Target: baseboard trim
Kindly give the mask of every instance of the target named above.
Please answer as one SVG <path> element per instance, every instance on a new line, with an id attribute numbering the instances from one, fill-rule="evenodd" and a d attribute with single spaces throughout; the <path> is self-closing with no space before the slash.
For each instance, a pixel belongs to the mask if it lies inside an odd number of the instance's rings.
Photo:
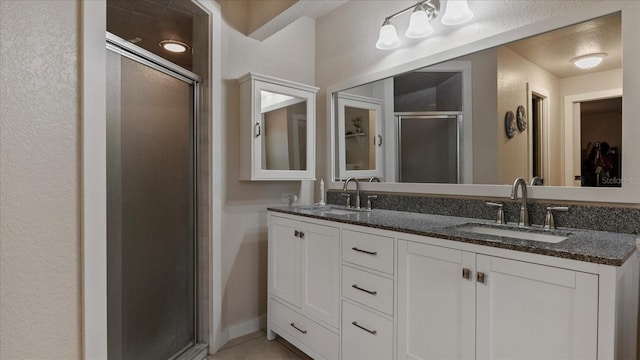
<path id="1" fill-rule="evenodd" d="M 253 333 L 257 331 L 266 329 L 266 315 L 262 315 L 262 316 L 237 324 L 230 326 L 222 332 L 222 344 L 224 344 L 231 340 Z"/>

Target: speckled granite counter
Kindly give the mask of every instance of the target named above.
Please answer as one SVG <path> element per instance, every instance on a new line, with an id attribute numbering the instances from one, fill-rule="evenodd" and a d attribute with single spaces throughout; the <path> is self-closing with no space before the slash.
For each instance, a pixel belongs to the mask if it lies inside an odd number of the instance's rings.
<path id="1" fill-rule="evenodd" d="M 329 207 L 299 206 L 291 207 L 277 207 L 267 209 L 272 211 L 332 221 L 406 233 L 426 236 L 538 254 L 601 264 L 619 266 L 623 264 L 636 250 L 635 240 L 636 236 L 629 234 L 563 228 L 549 233 L 568 236 L 568 238 L 556 244 L 473 233 L 459 230 L 462 225 L 471 224 L 492 224 L 491 221 L 469 218 L 374 209 L 370 212 L 355 212 L 351 214 L 341 215 L 328 213 Z M 519 229 L 516 225 L 509 224 L 498 226 L 504 228 Z M 531 231 L 536 232 L 543 229 L 534 226 Z"/>

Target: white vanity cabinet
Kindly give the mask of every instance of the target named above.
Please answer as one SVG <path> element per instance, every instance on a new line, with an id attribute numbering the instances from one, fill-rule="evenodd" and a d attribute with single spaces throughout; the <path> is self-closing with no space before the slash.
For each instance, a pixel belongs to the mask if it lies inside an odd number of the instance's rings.
<path id="1" fill-rule="evenodd" d="M 249 73 L 238 80 L 240 84 L 240 179 L 245 180 L 315 180 L 315 120 L 317 87 L 302 84 L 253 73 Z"/>
<path id="2" fill-rule="evenodd" d="M 398 245 L 398 359 L 440 359 L 445 358 L 470 359 L 596 359 L 598 339 L 598 276 L 577 271 L 484 255 L 458 250 L 401 240 Z"/>
<path id="3" fill-rule="evenodd" d="M 269 337 L 279 334 L 314 358 L 351 360 L 372 359 L 636 359 L 638 302 L 640 262 L 635 254 L 619 266 L 606 265 L 392 231 L 274 212 L 269 212 Z"/>
<path id="4" fill-rule="evenodd" d="M 269 222 L 268 319 L 269 337 L 273 337 L 273 331 L 315 358 L 337 359 L 339 355 L 340 299 L 340 243 L 339 228 L 289 219 L 277 216 L 269 216 Z"/>
<path id="5" fill-rule="evenodd" d="M 342 359 L 392 359 L 394 355 L 393 347 L 394 331 L 394 323 L 393 319 L 394 309 L 394 237 L 380 235 L 377 231 L 368 229 L 360 229 L 356 231 L 349 229 L 342 229 L 342 330 L 341 339 Z"/>
<path id="6" fill-rule="evenodd" d="M 555 358 L 570 359 L 597 359 L 598 329 L 598 276 L 582 272 L 483 255 L 477 255 L 477 274 L 484 275 L 482 283 L 476 278 L 477 311 L 476 316 L 476 359 L 500 358 L 505 359 L 551 359 Z"/>
<path id="7" fill-rule="evenodd" d="M 398 240 L 398 359 L 475 359 L 475 282 L 471 278 L 471 271 L 475 271 L 475 258 L 474 254 L 458 250 L 412 242 Z M 463 274 L 463 269 L 469 269 L 468 276 Z"/>

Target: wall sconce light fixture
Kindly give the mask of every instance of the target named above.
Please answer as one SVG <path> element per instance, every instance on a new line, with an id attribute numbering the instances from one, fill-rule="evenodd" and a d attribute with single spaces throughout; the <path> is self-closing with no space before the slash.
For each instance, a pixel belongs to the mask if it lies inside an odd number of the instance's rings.
<path id="1" fill-rule="evenodd" d="M 400 46 L 401 43 L 395 27 L 390 20 L 399 15 L 413 9 L 405 35 L 408 38 L 420 38 L 428 36 L 432 34 L 434 30 L 430 22 L 438 16 L 440 9 L 440 0 L 422 0 L 412 6 L 406 8 L 386 17 L 380 30 L 379 38 L 375 46 L 379 49 L 386 50 L 394 49 Z M 441 22 L 446 25 L 458 25 L 470 21 L 473 15 L 468 6 L 467 0 L 447 0 L 444 14 L 441 19 Z"/>

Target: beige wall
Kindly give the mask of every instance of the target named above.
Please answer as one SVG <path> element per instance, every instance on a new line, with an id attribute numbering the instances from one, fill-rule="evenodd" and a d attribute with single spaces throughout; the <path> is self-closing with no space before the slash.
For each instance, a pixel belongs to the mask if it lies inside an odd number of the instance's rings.
<path id="1" fill-rule="evenodd" d="M 224 19 L 243 15 L 224 13 L 229 10 L 223 7 L 222 60 L 222 114 L 225 142 L 222 146 L 226 159 L 225 174 L 213 174 L 214 179 L 222 181 L 222 192 L 225 196 L 222 223 L 222 276 L 223 282 L 222 327 L 228 330 L 228 336 L 233 337 L 256 328 L 258 319 L 266 313 L 267 285 L 267 241 L 266 210 L 267 206 L 281 206 L 281 194 L 286 193 L 299 193 L 301 182 L 252 182 L 239 180 L 239 138 L 250 134 L 240 134 L 239 91 L 238 79 L 249 71 L 307 84 L 314 85 L 315 48 L 315 20 L 303 17 L 262 42 L 248 37 L 226 23 Z"/>
<path id="2" fill-rule="evenodd" d="M 560 114 L 559 106 L 561 101 L 560 95 L 560 79 L 505 47 L 499 47 L 498 52 L 498 114 L 497 121 L 499 165 L 499 183 L 506 184 L 512 183 L 515 178 L 522 177 L 528 180 L 532 177 L 528 165 L 528 151 L 529 145 L 528 134 L 532 127 L 528 125 L 526 130 L 521 132 L 518 130 L 513 138 L 507 138 L 504 128 L 504 117 L 507 111 L 512 111 L 515 115 L 517 107 L 521 105 L 528 109 L 527 90 L 527 83 L 540 87 L 549 91 L 550 104 L 549 115 L 549 134 L 551 173 L 547 175 L 546 184 L 557 184 L 564 171 L 562 154 L 564 141 L 563 134 L 563 118 Z"/>
<path id="3" fill-rule="evenodd" d="M 247 34 L 250 34 L 287 9 L 297 2 L 299 0 L 272 0 L 268 1 L 260 0 L 248 0 Z"/>
<path id="4" fill-rule="evenodd" d="M 621 89 L 623 80 L 622 69 L 611 70 L 598 72 L 577 76 L 565 78 L 560 81 L 560 89 L 563 102 L 565 96 L 569 96 L 574 95 L 613 89 Z"/>
<path id="5" fill-rule="evenodd" d="M 297 2 L 299 0 L 271 0 L 267 1 L 263 0 L 216 0 L 221 6 L 224 18 L 228 25 L 246 35 L 248 35 L 254 32 Z"/>
<path id="6" fill-rule="evenodd" d="M 472 117 L 473 168 L 473 184 L 497 184 L 498 170 L 498 135 L 495 130 L 497 114 L 497 49 L 490 49 L 459 58 L 459 60 L 472 62 Z"/>
<path id="7" fill-rule="evenodd" d="M 81 353 L 81 315 L 80 178 L 78 70 L 79 6 L 78 1 L 26 1 L 2 0 L 0 6 L 0 182 L 0 359 L 78 359 Z"/>

